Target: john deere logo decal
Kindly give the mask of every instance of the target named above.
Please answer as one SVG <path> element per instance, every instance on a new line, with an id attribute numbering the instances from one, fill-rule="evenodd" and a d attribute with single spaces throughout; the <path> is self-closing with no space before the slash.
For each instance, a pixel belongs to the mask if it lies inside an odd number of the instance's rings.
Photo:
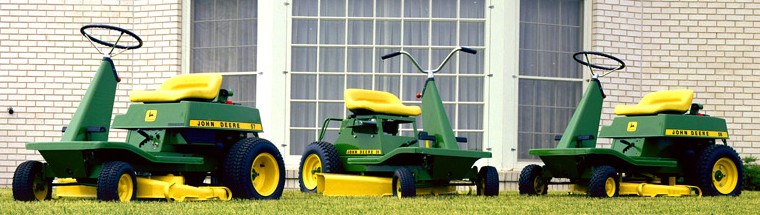
<path id="1" fill-rule="evenodd" d="M 157 114 L 157 110 L 148 110 L 146 111 L 145 120 L 143 121 L 148 122 L 154 122 L 156 120 Z"/>
<path id="2" fill-rule="evenodd" d="M 627 131 L 630 132 L 635 132 L 637 129 L 637 122 L 629 122 L 627 126 Z"/>
<path id="3" fill-rule="evenodd" d="M 348 155 L 373 155 L 371 154 L 377 155 L 381 154 L 381 150 L 377 149 L 364 149 L 360 150 L 354 149 L 349 149 L 351 150 L 347 150 L 346 153 Z"/>

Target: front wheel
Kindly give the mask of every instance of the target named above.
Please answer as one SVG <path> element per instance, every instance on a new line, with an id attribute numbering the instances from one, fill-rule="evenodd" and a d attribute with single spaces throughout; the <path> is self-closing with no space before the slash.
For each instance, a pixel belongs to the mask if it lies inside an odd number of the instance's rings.
<path id="1" fill-rule="evenodd" d="M 499 179 L 498 172 L 495 167 L 491 166 L 485 166 L 480 168 L 476 181 L 477 195 L 492 196 L 498 196 L 499 192 Z"/>
<path id="2" fill-rule="evenodd" d="M 618 173 L 616 169 L 610 166 L 606 165 L 602 165 L 594 168 L 588 187 L 590 196 L 593 197 L 605 198 L 608 197 L 615 197 L 619 195 L 619 177 Z"/>
<path id="3" fill-rule="evenodd" d="M 284 187 L 285 174 L 283 158 L 279 151 L 272 143 L 265 139 L 253 138 L 248 138 L 237 142 L 231 148 L 225 160 L 223 170 L 224 172 L 223 177 L 225 185 L 231 190 L 234 198 L 251 199 L 279 199 L 282 194 Z"/>
<path id="4" fill-rule="evenodd" d="M 314 193 L 317 189 L 317 173 L 338 173 L 342 172 L 342 164 L 338 156 L 338 152 L 333 145 L 327 142 L 313 142 L 307 146 L 300 163 L 299 168 L 299 187 L 302 192 Z"/>
<path id="5" fill-rule="evenodd" d="M 395 169 L 392 181 L 393 195 L 399 198 L 405 198 L 412 197 L 416 196 L 416 188 L 415 179 L 412 173 L 408 169 L 404 168 Z"/>
<path id="6" fill-rule="evenodd" d="M 33 201 L 35 200 L 39 201 L 51 199 L 52 185 L 52 179 L 48 178 L 44 178 L 43 169 L 44 164 L 38 161 L 25 161 L 17 167 L 14 173 L 12 184 L 12 190 L 14 199 L 18 201 Z"/>
<path id="7" fill-rule="evenodd" d="M 742 162 L 738 155 L 731 147 L 723 145 L 713 145 L 704 149 L 698 158 L 696 167 L 697 181 L 697 185 L 702 191 L 704 196 L 715 196 L 719 195 L 736 196 L 740 196 L 744 177 L 744 171 Z"/>
<path id="8" fill-rule="evenodd" d="M 538 165 L 533 164 L 525 167 L 521 172 L 518 183 L 519 191 L 520 194 L 535 195 L 546 195 L 548 190 L 548 180 L 543 177 L 543 171 L 542 167 Z"/>
<path id="9" fill-rule="evenodd" d="M 137 182 L 135 172 L 129 163 L 118 161 L 112 161 L 104 164 L 98 178 L 96 193 L 97 199 L 103 201 L 115 201 L 128 202 L 136 199 L 137 193 Z"/>

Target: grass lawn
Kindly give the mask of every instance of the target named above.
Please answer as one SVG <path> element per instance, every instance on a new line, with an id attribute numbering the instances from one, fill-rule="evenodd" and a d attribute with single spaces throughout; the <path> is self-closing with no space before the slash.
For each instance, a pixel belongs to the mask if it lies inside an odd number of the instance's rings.
<path id="1" fill-rule="evenodd" d="M 609 199 L 598 199 L 581 196 L 570 196 L 558 191 L 542 197 L 521 196 L 515 191 L 503 191 L 499 197 L 493 198 L 460 195 L 444 196 L 425 196 L 409 199 L 400 199 L 389 197 L 329 197 L 304 194 L 294 190 L 286 190 L 281 199 L 274 201 L 235 200 L 226 202 L 217 201 L 189 202 L 142 201 L 128 203 L 100 202 L 93 199 L 67 199 L 39 202 L 19 202 L 13 201 L 11 189 L 0 189 L 0 214 L 664 214 L 757 214 L 760 208 L 760 192 L 745 191 L 740 197 L 659 197 L 655 198 L 635 197 L 621 197 Z"/>

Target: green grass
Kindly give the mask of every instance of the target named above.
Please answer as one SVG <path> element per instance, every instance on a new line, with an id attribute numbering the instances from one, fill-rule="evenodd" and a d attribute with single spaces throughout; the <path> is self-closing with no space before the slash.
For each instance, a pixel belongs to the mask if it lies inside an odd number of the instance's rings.
<path id="1" fill-rule="evenodd" d="M 13 201 L 11 189 L 0 189 L 0 214 L 175 214 L 389 214 L 752 214 L 757 213 L 760 200 L 760 192 L 745 191 L 740 197 L 659 197 L 655 198 L 637 197 L 621 197 L 609 199 L 598 199 L 581 196 L 569 196 L 558 191 L 542 197 L 520 196 L 514 191 L 502 192 L 499 197 L 493 198 L 460 195 L 448 196 L 425 196 L 409 199 L 400 199 L 388 197 L 330 197 L 303 194 L 293 190 L 287 190 L 279 201 L 259 201 L 237 200 L 226 202 L 216 201 L 188 202 L 141 201 L 128 203 L 100 202 L 93 199 L 67 199 L 39 202 L 19 202 Z"/>

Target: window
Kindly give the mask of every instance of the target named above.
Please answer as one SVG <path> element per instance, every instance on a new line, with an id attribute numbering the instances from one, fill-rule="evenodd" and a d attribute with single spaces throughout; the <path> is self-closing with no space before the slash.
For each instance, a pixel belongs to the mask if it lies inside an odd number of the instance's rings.
<path id="1" fill-rule="evenodd" d="M 224 77 L 222 88 L 232 90 L 234 94 L 232 98 L 235 102 L 248 106 L 255 107 L 256 70 L 257 14 L 257 0 L 194 0 L 191 5 L 192 9 L 192 33 L 190 73 L 223 73 Z"/>
<path id="2" fill-rule="evenodd" d="M 552 148 L 556 146 L 555 135 L 561 135 L 570 119 L 582 95 L 582 71 L 580 67 L 572 58 L 572 54 L 582 49 L 582 0 L 521 0 L 520 11 L 519 77 L 518 120 L 518 159 L 537 159 L 527 153 L 529 149 L 540 148 Z"/>
<path id="3" fill-rule="evenodd" d="M 290 88 L 290 155 L 301 155 L 306 144 L 315 141 L 323 120 L 328 117 L 343 118 L 347 113 L 343 101 L 343 91 L 347 88 L 359 88 L 386 91 L 398 96 L 406 105 L 420 105 L 414 94 L 421 91 L 426 76 L 418 71 L 405 59 L 397 58 L 381 61 L 379 56 L 404 49 L 412 54 L 424 67 L 437 66 L 453 47 L 466 46 L 481 51 L 478 55 L 461 54 L 453 59 L 436 76 L 436 82 L 441 92 L 448 115 L 457 135 L 467 137 L 469 142 L 459 146 L 474 150 L 482 150 L 484 99 L 485 0 L 393 0 L 384 1 L 362 0 L 293 0 Z M 326 141 L 334 141 L 337 134 L 338 123 L 332 122 Z M 410 135 L 411 126 L 402 125 L 402 135 Z M 418 126 L 424 127 L 418 118 Z"/>

